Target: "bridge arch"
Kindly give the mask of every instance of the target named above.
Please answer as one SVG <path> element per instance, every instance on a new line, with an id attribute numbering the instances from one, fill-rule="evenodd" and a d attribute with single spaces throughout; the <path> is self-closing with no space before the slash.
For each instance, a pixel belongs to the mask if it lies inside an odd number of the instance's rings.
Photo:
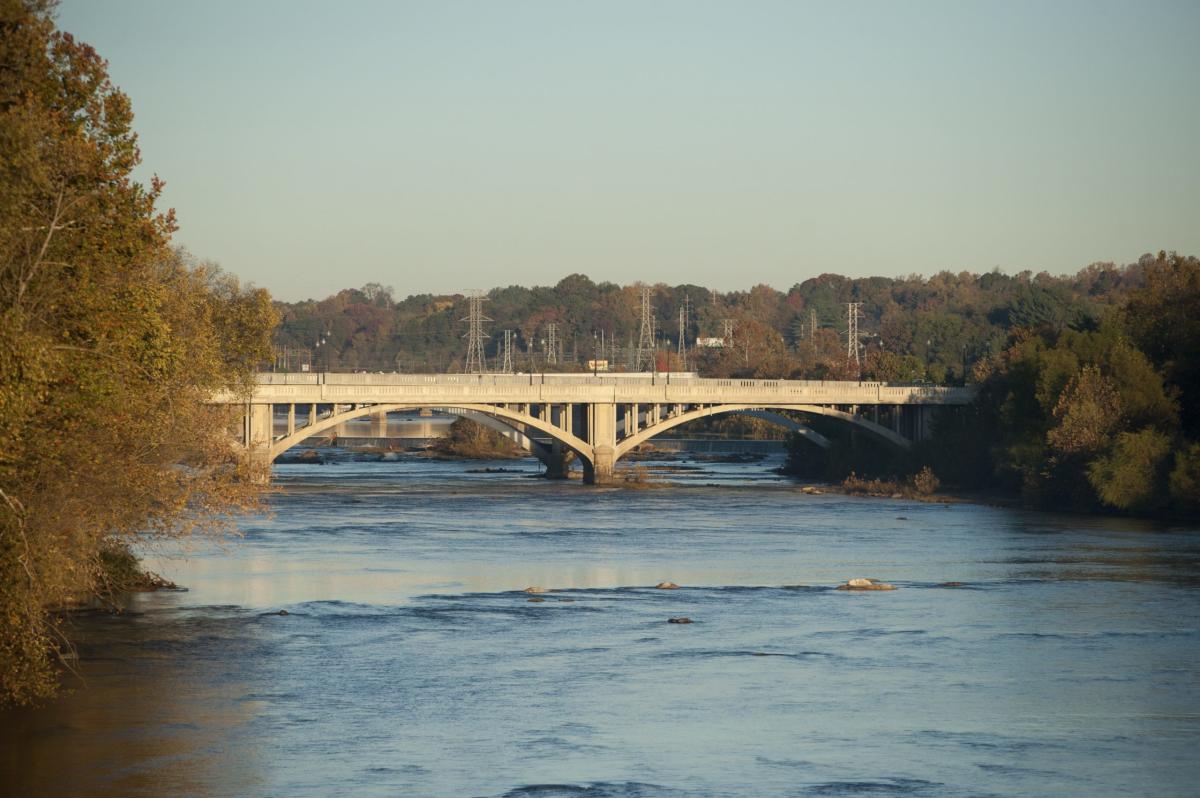
<path id="1" fill-rule="evenodd" d="M 277 457 L 306 439 L 347 421 L 379 413 L 401 412 L 408 410 L 434 409 L 474 420 L 494 429 L 502 428 L 519 434 L 529 441 L 530 451 L 545 463 L 548 455 L 541 444 L 528 438 L 527 432 L 518 425 L 539 431 L 571 450 L 586 462 L 590 462 L 591 446 L 577 436 L 536 417 L 502 407 L 483 404 L 463 404 L 449 405 L 442 403 L 419 404 L 411 403 L 366 405 L 320 418 L 314 423 L 297 429 L 291 434 L 272 441 L 270 447 L 269 462 L 273 462 Z"/>
<path id="2" fill-rule="evenodd" d="M 722 404 L 698 408 L 663 420 L 621 440 L 617 445 L 615 460 L 619 459 L 640 445 L 668 430 L 698 419 L 726 413 L 740 413 L 753 414 L 758 411 L 781 410 L 793 410 L 815 415 L 821 415 L 839 419 L 867 430 L 879 438 L 901 449 L 911 448 L 911 443 L 901 435 L 881 425 L 847 412 L 817 405 L 770 405 Z M 824 442 L 823 448 L 828 448 L 830 441 L 809 429 L 810 435 L 804 436 L 816 442 L 815 436 Z M 787 418 L 773 413 L 767 414 L 780 419 Z"/>
<path id="3" fill-rule="evenodd" d="M 749 410 L 731 411 L 731 414 L 742 415 L 763 420 L 781 427 L 791 432 L 796 433 L 806 440 L 822 449 L 828 450 L 832 445 L 829 439 L 807 426 L 789 417 L 773 411 L 759 409 L 757 410 Z"/>

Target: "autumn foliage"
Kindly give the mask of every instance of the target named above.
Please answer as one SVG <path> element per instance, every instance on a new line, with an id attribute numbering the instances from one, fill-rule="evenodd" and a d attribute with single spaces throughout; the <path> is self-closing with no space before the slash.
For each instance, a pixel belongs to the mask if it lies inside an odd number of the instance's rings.
<path id="1" fill-rule="evenodd" d="M 266 292 L 242 289 L 235 280 L 170 248 L 174 214 L 156 210 L 162 184 L 141 185 L 130 176 L 139 159 L 130 100 L 108 80 L 105 63 L 92 48 L 53 28 L 51 4 L 42 0 L 4 0 L 0 5 L 0 702 L 28 702 L 52 694 L 57 682 L 55 659 L 69 645 L 52 611 L 88 598 L 101 589 L 104 560 L 121 541 L 139 535 L 181 535 L 200 529 L 255 501 L 254 489 L 238 476 L 241 466 L 229 447 L 225 412 L 206 403 L 214 390 L 247 391 L 255 365 L 269 354 L 268 336 L 275 318 Z"/>

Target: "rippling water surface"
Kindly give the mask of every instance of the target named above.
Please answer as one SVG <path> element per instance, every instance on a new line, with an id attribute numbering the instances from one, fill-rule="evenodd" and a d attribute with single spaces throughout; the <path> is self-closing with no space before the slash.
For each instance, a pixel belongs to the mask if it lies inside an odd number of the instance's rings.
<path id="1" fill-rule="evenodd" d="M 401 461 L 278 467 L 273 518 L 247 520 L 240 541 L 152 553 L 151 566 L 191 589 L 136 596 L 123 616 L 85 615 L 74 620 L 82 678 L 71 695 L 45 709 L 2 714 L 0 769 L 8 795 L 465 796 L 1195 795 L 1200 774 L 1200 531 L 1119 520 L 1042 515 L 982 506 L 804 495 L 760 465 L 707 465 L 678 474 L 676 489 L 625 490 L 546 482 L 524 473 L 470 473 L 481 464 Z M 893 592 L 850 594 L 831 587 L 853 576 L 881 577 L 901 588 Z M 520 590 L 532 584 L 554 589 L 535 602 Z M 652 589 L 662 579 L 683 585 L 673 592 Z"/>

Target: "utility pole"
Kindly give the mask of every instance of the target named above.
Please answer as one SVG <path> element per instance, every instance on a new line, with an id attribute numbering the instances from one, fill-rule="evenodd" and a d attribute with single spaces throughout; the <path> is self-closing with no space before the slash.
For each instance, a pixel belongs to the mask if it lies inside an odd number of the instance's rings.
<path id="1" fill-rule="evenodd" d="M 848 329 L 847 334 L 847 365 L 853 364 L 856 369 L 861 367 L 859 352 L 860 347 L 858 322 L 861 315 L 860 310 L 862 302 L 849 302 L 847 306 Z"/>
<path id="2" fill-rule="evenodd" d="M 690 298 L 685 295 L 685 301 L 679 312 L 678 366 L 680 371 L 685 372 L 688 370 L 687 363 L 687 348 L 686 344 L 687 334 L 687 326 L 690 307 Z"/>
<path id="3" fill-rule="evenodd" d="M 815 332 L 817 324 L 817 318 L 815 309 L 810 309 L 809 338 L 810 342 L 815 343 Z"/>
<path id="4" fill-rule="evenodd" d="M 545 348 L 545 356 L 547 365 L 558 363 L 558 350 L 557 327 L 557 323 L 549 323 L 547 326 L 547 336 Z"/>
<path id="5" fill-rule="evenodd" d="M 487 300 L 479 290 L 472 290 L 468 292 L 469 316 L 459 321 L 469 321 L 469 330 L 465 336 L 468 340 L 467 354 L 463 373 L 476 373 L 481 374 L 486 371 L 486 361 L 484 351 L 484 340 L 489 337 L 483 330 L 483 322 L 492 320 L 482 315 L 482 303 Z"/>
<path id="6" fill-rule="evenodd" d="M 641 328 L 636 358 L 635 371 L 641 372 L 646 365 L 654 366 L 653 348 L 654 344 L 654 324 L 650 306 L 651 287 L 643 285 L 641 289 Z"/>
<path id="7" fill-rule="evenodd" d="M 505 374 L 510 374 L 514 372 L 514 368 L 512 351 L 514 331 L 510 329 L 504 330 L 503 349 L 503 356 L 501 372 Z"/>

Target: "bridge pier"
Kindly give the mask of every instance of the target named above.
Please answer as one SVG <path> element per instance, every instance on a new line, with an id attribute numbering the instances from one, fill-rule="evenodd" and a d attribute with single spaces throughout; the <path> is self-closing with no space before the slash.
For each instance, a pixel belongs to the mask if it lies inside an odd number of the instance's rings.
<path id="1" fill-rule="evenodd" d="M 245 461 L 249 471 L 249 479 L 256 484 L 264 484 L 269 483 L 272 459 L 271 452 L 271 445 L 273 437 L 273 404 L 247 404 L 244 419 L 243 439 L 245 443 Z"/>
<path id="2" fill-rule="evenodd" d="M 585 463 L 584 472 L 584 484 L 599 485 L 607 485 L 615 482 L 614 470 L 615 462 L 615 452 L 612 446 L 600 446 L 594 448 L 591 462 Z"/>
<path id="3" fill-rule="evenodd" d="M 591 458 L 585 458 L 584 469 L 584 480 L 586 484 L 601 485 L 612 484 L 614 480 L 614 469 L 617 456 L 617 405 L 613 403 L 603 403 L 599 402 L 592 405 L 588 414 L 588 442 L 592 445 Z M 625 416 L 627 425 L 629 416 Z"/>
<path id="4" fill-rule="evenodd" d="M 386 438 L 388 433 L 388 414 L 385 412 L 371 414 L 371 427 L 370 436 L 376 438 Z"/>
<path id="5" fill-rule="evenodd" d="M 548 454 L 544 462 L 546 467 L 545 477 L 549 479 L 568 479 L 568 453 L 560 442 L 554 440 Z"/>

